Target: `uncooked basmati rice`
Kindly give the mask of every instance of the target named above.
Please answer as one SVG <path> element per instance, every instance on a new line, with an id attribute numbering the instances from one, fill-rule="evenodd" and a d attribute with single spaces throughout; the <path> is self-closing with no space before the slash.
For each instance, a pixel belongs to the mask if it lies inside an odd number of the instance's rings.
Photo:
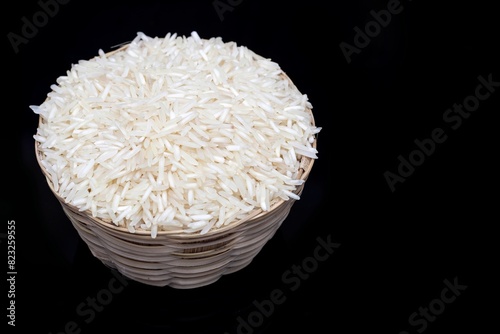
<path id="1" fill-rule="evenodd" d="M 42 118 L 34 138 L 38 142 L 42 165 L 46 169 L 55 190 L 66 202 L 103 220 L 126 228 L 132 233 L 141 230 L 149 231 L 154 239 L 159 231 L 172 230 L 203 234 L 243 218 L 252 210 L 268 210 L 276 200 L 299 200 L 295 188 L 303 183 L 298 174 L 301 156 L 317 159 L 317 150 L 311 145 L 321 128 L 314 126 L 309 99 L 293 85 L 278 64 L 232 42 L 224 42 L 219 38 L 202 39 L 195 31 L 188 37 L 169 33 L 163 38 L 151 38 L 140 32 L 126 47 L 107 53 L 100 50 L 95 58 L 80 61 L 56 81 L 43 104 L 30 108 Z"/>

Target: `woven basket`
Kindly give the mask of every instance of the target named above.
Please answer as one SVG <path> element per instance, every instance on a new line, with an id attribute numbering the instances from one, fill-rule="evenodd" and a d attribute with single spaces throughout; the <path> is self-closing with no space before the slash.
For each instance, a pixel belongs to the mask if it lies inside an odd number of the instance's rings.
<path id="1" fill-rule="evenodd" d="M 204 234 L 190 234 L 180 231 L 158 231 L 156 238 L 152 238 L 149 231 L 137 231 L 131 234 L 126 227 L 120 227 L 92 216 L 90 211 L 82 211 L 65 201 L 55 190 L 50 176 L 41 163 L 43 153 L 39 149 L 39 143 L 35 141 L 35 151 L 38 163 L 47 181 L 49 187 L 59 201 L 65 213 L 82 239 L 88 246 L 92 254 L 107 266 L 117 270 L 126 277 L 145 284 L 155 286 L 169 286 L 180 289 L 188 289 L 208 285 L 216 281 L 223 275 L 235 272 L 247 266 L 276 232 L 289 213 L 294 201 L 291 197 L 287 202 L 279 198 L 271 203 L 270 211 L 264 212 L 259 209 L 250 212 L 245 218 Z M 302 156 L 300 163 L 299 178 L 305 181 L 309 175 L 315 160 Z M 294 191 L 300 196 L 305 182 Z M 40 116 L 39 121 L 44 122 Z M 317 144 L 315 139 L 313 147 Z"/>

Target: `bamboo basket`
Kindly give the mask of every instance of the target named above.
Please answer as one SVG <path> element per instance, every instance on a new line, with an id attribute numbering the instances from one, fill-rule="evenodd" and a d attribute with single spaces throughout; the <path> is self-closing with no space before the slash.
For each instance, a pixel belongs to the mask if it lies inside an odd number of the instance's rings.
<path id="1" fill-rule="evenodd" d="M 138 282 L 153 286 L 168 286 L 179 289 L 190 289 L 208 285 L 218 280 L 221 276 L 235 272 L 247 266 L 274 235 L 288 215 L 295 200 L 291 198 L 286 201 L 279 198 L 273 201 L 269 211 L 265 212 L 259 209 L 253 210 L 245 218 L 204 234 L 191 234 L 181 231 L 158 231 L 156 238 L 152 238 L 149 231 L 137 231 L 131 234 L 126 227 L 119 227 L 110 222 L 93 217 L 90 211 L 82 211 L 65 201 L 55 190 L 49 174 L 41 163 L 43 153 L 39 149 L 39 143 L 35 141 L 35 152 L 38 163 L 50 189 L 61 204 L 62 208 L 81 238 L 85 242 L 93 256 L 100 260 L 106 266 L 117 270 L 126 277 Z M 301 157 L 299 175 L 302 180 L 306 181 L 314 164 L 314 158 Z M 306 182 L 296 188 L 295 194 L 300 195 Z M 313 147 L 317 146 L 317 139 L 314 140 Z M 43 121 L 40 116 L 39 121 Z"/>

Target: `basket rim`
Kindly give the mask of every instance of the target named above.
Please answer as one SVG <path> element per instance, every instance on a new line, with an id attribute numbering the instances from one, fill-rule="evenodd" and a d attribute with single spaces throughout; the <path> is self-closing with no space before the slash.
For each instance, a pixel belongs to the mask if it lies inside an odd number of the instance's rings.
<path id="1" fill-rule="evenodd" d="M 279 207 L 289 201 L 296 201 L 291 198 L 284 200 L 278 197 L 271 205 L 268 211 L 264 211 L 260 208 L 256 208 L 248 213 L 248 215 L 243 219 L 238 220 L 218 228 L 213 228 L 203 235 L 198 232 L 189 233 L 182 229 L 168 230 L 157 230 L 157 237 L 173 237 L 183 239 L 205 239 L 208 237 L 214 237 L 226 233 L 247 222 L 258 219 L 270 214 Z M 43 153 L 39 150 L 40 142 L 34 141 L 36 159 L 50 189 L 62 205 L 66 206 L 75 212 L 79 211 L 87 217 L 93 222 L 111 231 L 118 233 L 124 233 L 128 235 L 135 235 L 139 237 L 151 237 L 151 231 L 139 229 L 132 233 L 125 227 L 116 225 L 97 217 L 93 216 L 90 210 L 81 211 L 75 206 L 69 203 L 55 191 L 54 186 L 48 173 L 41 162 Z M 299 164 L 299 179 L 305 182 L 309 175 L 316 159 L 310 158 L 302 155 Z M 127 48 L 130 43 L 121 46 L 117 49 L 106 53 L 106 55 L 111 55 Z M 314 115 L 310 107 L 305 109 L 311 114 L 311 122 L 314 127 L 315 123 Z M 311 147 L 317 148 L 317 142 L 318 136 L 316 133 Z M 291 85 L 295 85 L 283 70 L 282 75 L 289 80 Z M 38 127 L 44 121 L 40 114 L 39 118 Z M 298 193 L 302 187 L 300 186 L 293 193 Z"/>

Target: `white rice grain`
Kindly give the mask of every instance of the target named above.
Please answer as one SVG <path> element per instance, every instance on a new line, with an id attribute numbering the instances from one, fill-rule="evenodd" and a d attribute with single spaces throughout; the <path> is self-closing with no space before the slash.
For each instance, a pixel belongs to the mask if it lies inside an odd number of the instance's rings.
<path id="1" fill-rule="evenodd" d="M 204 234 L 238 220 L 253 210 L 269 211 L 275 198 L 299 200 L 294 190 L 305 182 L 297 177 L 301 157 L 316 159 L 318 151 L 312 146 L 321 128 L 313 125 L 310 102 L 284 74 L 278 64 L 232 42 L 224 43 L 221 38 L 202 39 L 195 30 L 187 37 L 169 33 L 163 38 L 150 38 L 140 31 L 127 47 L 108 54 L 99 49 L 95 58 L 80 61 L 52 84 L 46 100 L 40 105 L 28 106 L 42 119 L 34 136 L 41 154 L 41 163 L 58 195 L 81 211 L 89 211 L 93 216 L 126 228 L 131 234 L 144 229 L 154 238 L 164 230 L 180 229 L 188 233 Z"/>

